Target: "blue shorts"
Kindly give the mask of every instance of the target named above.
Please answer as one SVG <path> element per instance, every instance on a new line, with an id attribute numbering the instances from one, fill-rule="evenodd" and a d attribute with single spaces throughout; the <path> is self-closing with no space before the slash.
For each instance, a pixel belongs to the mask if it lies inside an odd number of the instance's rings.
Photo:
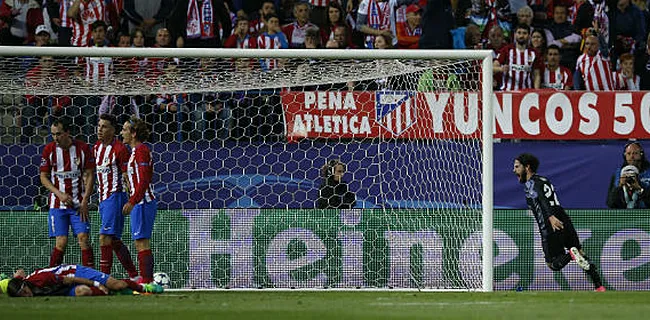
<path id="1" fill-rule="evenodd" d="M 122 210 L 128 199 L 125 192 L 115 192 L 105 200 L 99 203 L 99 211 L 101 219 L 100 234 L 113 236 L 116 239 L 120 239 L 123 232 L 124 224 L 124 217 Z"/>
<path id="2" fill-rule="evenodd" d="M 109 275 L 94 269 L 80 265 L 76 265 L 76 271 L 74 277 L 84 278 L 93 281 L 97 281 L 103 285 L 107 285 L 106 284 L 110 276 Z"/>
<path id="3" fill-rule="evenodd" d="M 157 200 L 152 200 L 154 201 L 144 203 L 144 204 L 141 203 L 134 206 L 130 214 L 131 216 L 131 231 L 133 240 L 142 239 L 150 239 L 152 234 L 157 208 Z"/>
<path id="4" fill-rule="evenodd" d="M 81 218 L 76 209 L 49 209 L 48 223 L 49 235 L 51 237 L 64 236 L 68 236 L 69 228 L 72 227 L 73 234 L 75 237 L 81 233 L 89 233 L 90 229 L 90 222 L 81 222 Z"/>

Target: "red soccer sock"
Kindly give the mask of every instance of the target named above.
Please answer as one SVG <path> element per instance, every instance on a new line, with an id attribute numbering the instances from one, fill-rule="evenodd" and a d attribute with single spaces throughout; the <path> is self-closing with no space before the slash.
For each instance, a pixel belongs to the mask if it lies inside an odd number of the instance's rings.
<path id="1" fill-rule="evenodd" d="M 127 283 L 128 288 L 134 291 L 141 292 L 143 291 L 143 286 L 140 284 L 133 281 L 129 279 L 123 279 L 120 281 L 123 281 Z"/>
<path id="2" fill-rule="evenodd" d="M 107 274 L 111 274 L 112 265 L 113 261 L 113 253 L 112 246 L 110 245 L 104 245 L 100 246 L 101 253 L 100 262 L 100 271 Z"/>
<path id="3" fill-rule="evenodd" d="M 64 251 L 62 251 L 55 247 L 51 253 L 50 262 L 49 266 L 52 267 L 60 265 L 63 261 Z"/>
<path id="4" fill-rule="evenodd" d="M 93 248 L 90 248 L 82 250 L 82 265 L 88 267 L 93 268 L 95 267 L 94 260 L 94 255 L 92 249 Z"/>
<path id="5" fill-rule="evenodd" d="M 130 254 L 128 247 L 124 245 L 121 240 L 116 239 L 112 241 L 112 247 L 118 259 L 121 263 L 127 272 L 129 277 L 133 278 L 137 277 L 138 273 L 135 266 Z"/>
<path id="6" fill-rule="evenodd" d="M 150 249 L 146 250 L 140 251 L 138 253 L 138 257 L 140 272 L 142 279 L 143 283 L 149 283 L 153 282 L 153 262 L 154 264 L 152 253 Z"/>

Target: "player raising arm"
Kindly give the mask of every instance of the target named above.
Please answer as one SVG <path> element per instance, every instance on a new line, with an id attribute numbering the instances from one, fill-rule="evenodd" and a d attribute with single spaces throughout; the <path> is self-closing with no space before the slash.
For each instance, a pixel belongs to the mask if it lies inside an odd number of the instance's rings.
<path id="1" fill-rule="evenodd" d="M 124 123 L 121 133 L 124 143 L 129 145 L 132 149 L 127 165 L 127 171 L 130 195 L 128 202 L 124 205 L 122 211 L 124 215 L 131 215 L 131 230 L 138 254 L 141 281 L 145 283 L 152 283 L 154 263 L 150 245 L 150 240 L 156 215 L 157 203 L 152 191 L 151 185 L 153 172 L 151 153 L 149 149 L 143 142 L 147 141 L 150 135 L 149 127 L 142 119 L 132 117 Z"/>
<path id="2" fill-rule="evenodd" d="M 580 241 L 570 218 L 559 203 L 554 187 L 548 179 L 536 173 L 539 166 L 539 160 L 531 154 L 523 153 L 515 158 L 513 172 L 518 178 L 519 182 L 525 185 L 524 189 L 528 207 L 532 211 L 540 232 L 545 260 L 550 269 L 554 271 L 560 271 L 573 259 L 589 276 L 598 292 L 606 291 L 602 285 L 600 276 L 595 265 L 589 261 L 582 251 Z"/>
<path id="3" fill-rule="evenodd" d="M 94 268 L 94 258 L 88 235 L 90 228 L 88 212 L 88 202 L 93 189 L 94 179 L 94 161 L 88 145 L 80 140 L 73 140 L 70 134 L 70 122 L 66 119 L 55 119 L 51 126 L 51 133 L 53 141 L 45 146 L 40 165 L 40 182 L 50 191 L 49 202 L 49 215 L 48 220 L 49 236 L 57 238 L 50 259 L 50 266 L 56 266 L 62 263 L 68 240 L 68 234 L 70 227 L 77 239 L 82 252 L 82 265 Z"/>

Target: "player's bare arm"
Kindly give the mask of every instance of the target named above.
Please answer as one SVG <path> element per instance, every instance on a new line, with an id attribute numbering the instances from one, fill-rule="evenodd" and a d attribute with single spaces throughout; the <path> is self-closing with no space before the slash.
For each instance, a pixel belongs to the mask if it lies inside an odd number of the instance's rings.
<path id="1" fill-rule="evenodd" d="M 67 206 L 72 206 L 73 204 L 72 198 L 71 195 L 69 195 L 63 192 L 54 186 L 50 179 L 50 174 L 46 172 L 41 172 L 40 175 L 40 180 L 43 186 L 45 187 L 51 192 L 56 195 L 59 200 Z"/>
<path id="2" fill-rule="evenodd" d="M 100 283 L 95 281 L 90 280 L 85 278 L 75 277 L 64 277 L 63 279 L 63 283 L 68 285 L 75 284 L 80 284 L 90 286 L 88 287 L 94 286 L 96 287 L 106 294 L 110 293 L 109 292 L 108 288 Z"/>
<path id="3" fill-rule="evenodd" d="M 89 168 L 84 170 L 83 178 L 84 182 L 84 194 L 80 206 L 79 210 L 80 216 L 82 221 L 87 222 L 89 213 L 88 210 L 88 205 L 91 194 L 92 195 L 95 176 L 94 169 Z"/>

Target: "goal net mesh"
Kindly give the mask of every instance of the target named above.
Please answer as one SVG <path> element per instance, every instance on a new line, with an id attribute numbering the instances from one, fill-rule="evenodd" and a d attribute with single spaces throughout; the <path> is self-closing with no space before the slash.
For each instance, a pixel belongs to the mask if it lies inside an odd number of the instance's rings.
<path id="1" fill-rule="evenodd" d="M 389 288 L 480 289 L 482 285 L 481 219 L 482 177 L 481 60 L 464 59 L 370 59 L 288 58 L 209 58 L 14 56 L 0 56 L 1 163 L 0 205 L 3 229 L 0 271 L 8 273 L 20 266 L 29 270 L 47 265 L 53 241 L 47 238 L 47 193 L 38 180 L 38 167 L 44 144 L 50 142 L 49 127 L 55 117 L 71 117 L 75 138 L 94 144 L 99 113 L 113 113 L 121 124 L 134 114 L 151 124 L 155 195 L 159 209 L 152 241 L 156 271 L 169 273 L 173 288 L 320 288 Z M 91 236 L 97 260 L 99 215 L 93 211 Z M 75 241 L 70 241 L 64 262 L 81 263 Z M 126 275 L 116 258 L 112 271 L 118 278 Z M 129 244 L 128 219 L 124 239 Z M 95 196 L 90 206 L 98 208 Z"/>

